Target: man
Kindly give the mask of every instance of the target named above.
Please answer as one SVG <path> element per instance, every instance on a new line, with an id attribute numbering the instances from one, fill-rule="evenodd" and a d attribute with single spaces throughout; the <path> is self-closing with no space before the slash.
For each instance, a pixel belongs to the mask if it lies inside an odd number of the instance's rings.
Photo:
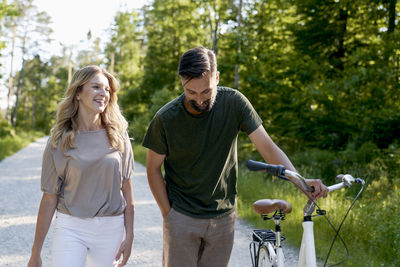
<path id="1" fill-rule="evenodd" d="M 240 130 L 246 132 L 253 143 L 266 162 L 273 164 L 283 164 L 287 169 L 296 170 L 289 159 L 272 141 L 262 125 L 262 121 L 248 100 L 237 90 L 218 86 L 219 78 L 215 56 L 212 51 L 202 47 L 196 47 L 188 51 L 180 58 L 179 73 L 184 90 L 184 93 L 160 109 L 154 117 L 144 138 L 143 145 L 148 148 L 147 159 L 147 174 L 150 187 L 160 209 L 163 219 L 163 266 L 228 266 L 234 235 L 236 186 L 237 178 L 237 137 Z M 327 196 L 327 188 L 318 180 L 308 180 L 307 183 L 315 188 L 313 197 Z M 165 178 L 160 169 L 164 163 Z"/>

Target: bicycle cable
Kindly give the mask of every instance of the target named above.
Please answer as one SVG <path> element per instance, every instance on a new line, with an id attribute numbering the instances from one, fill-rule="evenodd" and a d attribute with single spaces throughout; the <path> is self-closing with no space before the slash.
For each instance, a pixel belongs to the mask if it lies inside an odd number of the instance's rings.
<path id="1" fill-rule="evenodd" d="M 335 242 L 338 236 L 339 236 L 340 239 L 345 247 L 347 255 L 347 258 L 337 263 L 336 263 L 329 265 L 329 267 L 338 265 L 344 262 L 350 258 L 350 254 L 346 245 L 344 241 L 341 237 L 339 233 L 340 230 L 342 226 L 350 211 L 353 207 L 355 203 L 364 189 L 365 185 L 366 184 L 363 184 L 360 190 L 352 202 L 350 206 L 342 220 L 337 230 L 334 227 L 336 234 L 332 242 L 325 260 L 324 265 L 325 266 L 326 266 L 328 259 L 333 248 Z M 325 214 L 325 219 L 331 224 Z"/>
<path id="2" fill-rule="evenodd" d="M 345 242 L 339 232 L 347 216 L 362 192 L 366 184 L 362 184 L 362 187 L 358 193 L 347 211 L 340 224 L 337 230 L 332 223 L 328 218 L 326 214 L 322 215 L 326 220 L 332 228 L 336 234 L 332 242 L 327 255 L 323 266 L 325 267 L 326 265 L 334 244 L 338 236 L 341 241 L 346 251 L 346 259 L 343 260 L 337 263 L 331 264 L 333 265 L 328 265 L 328 267 L 335 266 L 341 264 L 350 258 L 350 254 L 347 246 Z M 287 181 L 291 182 L 297 186 L 309 199 L 313 201 L 313 202 L 317 208 L 321 210 L 319 206 L 316 201 L 312 200 L 312 199 L 308 192 L 304 190 L 301 186 L 297 184 L 293 181 L 282 175 L 284 177 L 278 176 L 280 178 L 287 178 L 284 180 L 289 180 Z"/>

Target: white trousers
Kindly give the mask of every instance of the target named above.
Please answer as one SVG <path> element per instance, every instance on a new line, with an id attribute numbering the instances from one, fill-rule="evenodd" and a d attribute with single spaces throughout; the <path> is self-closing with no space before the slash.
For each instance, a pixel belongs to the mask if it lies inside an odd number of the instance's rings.
<path id="1" fill-rule="evenodd" d="M 88 218 L 80 218 L 57 212 L 55 221 L 54 234 L 52 248 L 52 267 L 84 267 L 86 262 L 86 267 L 112 267 L 116 255 L 123 238 L 124 232 L 124 215 Z"/>

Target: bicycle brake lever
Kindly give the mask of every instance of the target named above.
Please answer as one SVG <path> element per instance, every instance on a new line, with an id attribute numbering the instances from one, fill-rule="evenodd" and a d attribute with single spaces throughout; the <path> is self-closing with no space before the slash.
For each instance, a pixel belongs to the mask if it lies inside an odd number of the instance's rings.
<path id="1" fill-rule="evenodd" d="M 359 178 L 355 178 L 355 182 L 360 184 L 363 185 L 365 184 L 365 181 L 363 179 Z"/>

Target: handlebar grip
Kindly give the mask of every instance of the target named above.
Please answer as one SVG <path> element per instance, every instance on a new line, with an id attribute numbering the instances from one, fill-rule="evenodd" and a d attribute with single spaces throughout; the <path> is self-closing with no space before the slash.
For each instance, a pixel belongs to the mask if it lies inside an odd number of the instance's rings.
<path id="1" fill-rule="evenodd" d="M 351 186 L 351 184 L 356 183 L 358 183 L 364 185 L 365 183 L 365 181 L 363 179 L 359 178 L 355 178 L 349 174 L 340 174 L 336 176 L 337 179 L 341 181 L 347 186 Z"/>
<path id="2" fill-rule="evenodd" d="M 264 171 L 269 173 L 275 176 L 279 177 L 284 176 L 285 172 L 285 167 L 281 165 L 276 165 L 268 164 L 261 162 L 250 160 L 248 160 L 246 164 L 247 168 L 251 171 Z"/>
<path id="3" fill-rule="evenodd" d="M 266 163 L 250 160 L 248 160 L 246 164 L 246 167 L 251 171 L 265 171 L 266 169 L 266 165 L 267 165 Z"/>
<path id="4" fill-rule="evenodd" d="M 342 179 L 344 175 L 345 174 L 340 174 L 336 176 L 336 179 L 342 181 Z"/>

